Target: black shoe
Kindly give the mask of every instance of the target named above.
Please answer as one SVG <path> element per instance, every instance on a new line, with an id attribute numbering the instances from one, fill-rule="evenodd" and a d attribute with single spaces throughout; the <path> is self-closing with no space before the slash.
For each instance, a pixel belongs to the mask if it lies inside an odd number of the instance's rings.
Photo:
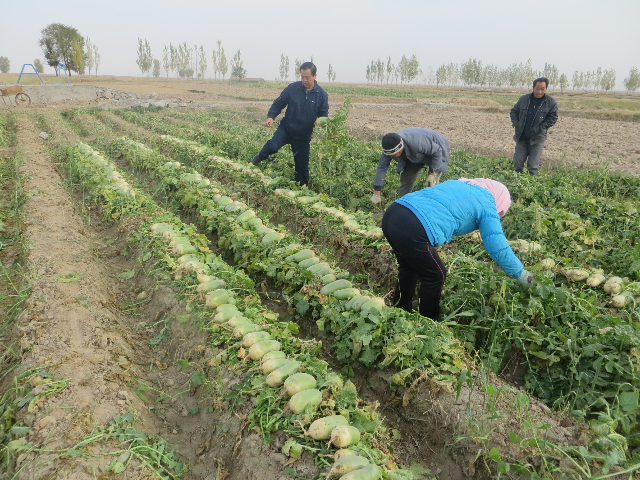
<path id="1" fill-rule="evenodd" d="M 251 161 L 251 163 L 254 165 L 258 165 L 261 161 L 258 155 L 255 155 Z"/>

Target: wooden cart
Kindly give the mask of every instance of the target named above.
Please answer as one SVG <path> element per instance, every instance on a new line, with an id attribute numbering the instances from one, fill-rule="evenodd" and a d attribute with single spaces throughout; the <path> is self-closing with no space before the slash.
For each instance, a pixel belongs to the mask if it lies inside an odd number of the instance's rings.
<path id="1" fill-rule="evenodd" d="M 23 91 L 23 87 L 20 85 L 14 85 L 16 86 L 11 86 L 0 89 L 0 97 L 2 97 L 4 104 L 10 106 L 11 104 L 11 96 L 15 95 L 14 100 L 16 105 L 23 106 L 30 105 L 31 101 L 30 97 L 25 93 Z"/>

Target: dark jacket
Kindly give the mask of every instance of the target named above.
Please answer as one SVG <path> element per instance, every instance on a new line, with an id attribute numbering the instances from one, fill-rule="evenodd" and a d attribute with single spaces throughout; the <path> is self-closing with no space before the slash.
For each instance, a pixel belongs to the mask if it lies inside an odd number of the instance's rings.
<path id="1" fill-rule="evenodd" d="M 396 133 L 403 139 L 404 145 L 404 151 L 397 159 L 397 173 L 402 172 L 408 162 L 424 165 L 434 172 L 446 173 L 448 169 L 448 163 L 450 151 L 449 141 L 444 135 L 436 131 L 424 128 L 416 127 L 411 127 L 402 130 Z M 374 181 L 374 190 L 380 190 L 383 186 L 386 175 L 391 162 L 391 157 L 383 153 L 380 158 L 377 169 Z"/>
<path id="2" fill-rule="evenodd" d="M 286 106 L 287 108 L 284 117 L 279 124 L 291 135 L 298 138 L 310 138 L 317 118 L 328 116 L 328 95 L 316 82 L 313 88 L 308 92 L 300 80 L 288 85 L 273 103 L 268 113 L 268 118 L 275 119 Z"/>
<path id="3" fill-rule="evenodd" d="M 530 144 L 535 144 L 543 142 L 547 139 L 547 130 L 556 123 L 558 116 L 558 105 L 554 98 L 545 93 L 545 98 L 540 106 L 532 124 L 531 131 Z M 522 95 L 511 111 L 510 114 L 512 125 L 515 129 L 515 134 L 513 138 L 517 142 L 522 134 L 524 129 L 528 109 L 533 93 Z"/>

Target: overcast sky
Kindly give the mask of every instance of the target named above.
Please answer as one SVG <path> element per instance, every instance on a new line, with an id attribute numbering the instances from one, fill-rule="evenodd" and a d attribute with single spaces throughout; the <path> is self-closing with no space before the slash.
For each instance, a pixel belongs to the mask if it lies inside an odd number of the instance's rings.
<path id="1" fill-rule="evenodd" d="M 35 58 L 45 59 L 38 44 L 41 29 L 51 23 L 63 23 L 72 26 L 98 46 L 101 57 L 100 75 L 140 75 L 136 62 L 137 38 L 147 39 L 151 44 L 153 56 L 161 60 L 163 45 L 183 43 L 204 45 L 209 65 L 206 77 L 213 77 L 211 54 L 217 40 L 221 40 L 228 59 L 240 48 L 247 76 L 272 80 L 279 76 L 280 55 L 284 53 L 290 58 L 292 80 L 295 58 L 309 60 L 312 54 L 317 67 L 319 84 L 326 80 L 328 65 L 332 63 L 338 82 L 366 82 L 366 66 L 374 59 L 391 57 L 394 64 L 404 55 L 415 54 L 425 75 L 431 66 L 435 71 L 441 64 L 465 61 L 471 57 L 505 68 L 512 63 L 532 59 L 534 68 L 541 70 L 546 62 L 554 64 L 571 79 L 574 70 L 616 69 L 618 89 L 632 66 L 640 67 L 640 0 L 558 0 L 554 2 L 510 0 L 334 0 L 312 1 L 272 0 L 181 0 L 104 0 L 40 0 L 20 1 L 0 0 L 0 55 L 10 58 L 12 72 L 19 72 L 23 63 L 32 63 Z M 53 68 L 45 67 L 45 73 L 53 73 Z"/>

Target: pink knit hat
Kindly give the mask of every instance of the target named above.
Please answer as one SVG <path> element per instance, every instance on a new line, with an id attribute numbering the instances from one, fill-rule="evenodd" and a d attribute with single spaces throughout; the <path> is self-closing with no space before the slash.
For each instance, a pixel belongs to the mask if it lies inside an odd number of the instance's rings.
<path id="1" fill-rule="evenodd" d="M 469 179 L 465 178 L 460 178 L 459 181 L 484 188 L 490 192 L 493 196 L 496 204 L 497 212 L 505 214 L 510 207 L 511 201 L 510 193 L 505 185 L 495 180 L 482 178 Z"/>

